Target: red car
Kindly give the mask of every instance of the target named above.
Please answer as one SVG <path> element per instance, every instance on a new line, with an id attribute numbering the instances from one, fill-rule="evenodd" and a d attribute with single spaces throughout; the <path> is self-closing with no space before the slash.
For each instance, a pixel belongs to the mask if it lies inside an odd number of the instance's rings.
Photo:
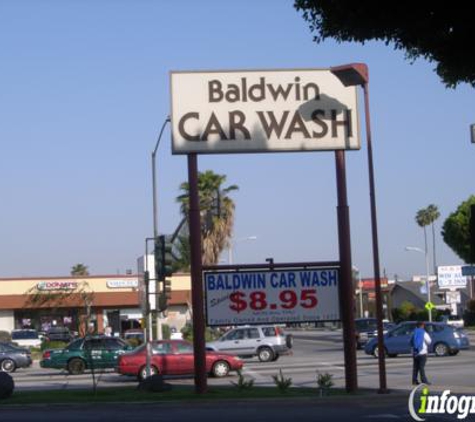
<path id="1" fill-rule="evenodd" d="M 151 375 L 158 373 L 165 375 L 171 375 L 194 374 L 194 357 L 192 344 L 186 341 L 180 340 L 165 340 L 159 341 L 151 342 L 152 351 L 151 362 Z M 117 370 L 120 374 L 137 376 L 140 380 L 146 378 L 146 345 L 142 345 L 131 352 L 119 356 Z M 228 375 L 229 371 L 242 369 L 243 365 L 242 361 L 237 357 L 233 355 L 225 353 L 206 351 L 206 367 L 208 372 L 216 377 L 223 377 Z"/>

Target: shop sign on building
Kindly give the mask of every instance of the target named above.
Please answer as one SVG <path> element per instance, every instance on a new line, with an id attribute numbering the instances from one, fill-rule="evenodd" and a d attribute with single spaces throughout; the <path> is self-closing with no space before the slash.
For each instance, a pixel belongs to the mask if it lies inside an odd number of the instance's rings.
<path id="1" fill-rule="evenodd" d="M 356 87 L 345 87 L 329 69 L 289 69 L 285 70 L 246 70 L 194 72 L 171 72 L 172 126 L 172 142 L 174 154 L 244 153 L 290 151 L 352 150 L 360 148 L 359 129 Z"/>
<path id="2" fill-rule="evenodd" d="M 138 280 L 136 279 L 110 279 L 112 280 L 107 280 L 106 284 L 108 288 L 112 289 L 133 288 L 138 288 Z"/>
<path id="3" fill-rule="evenodd" d="M 37 289 L 41 291 L 67 290 L 74 290 L 78 287 L 78 283 L 75 281 L 42 281 L 37 284 Z"/>
<path id="4" fill-rule="evenodd" d="M 462 275 L 462 266 L 438 266 L 438 284 L 439 288 L 462 288 L 466 287 L 467 283 L 467 277 Z"/>

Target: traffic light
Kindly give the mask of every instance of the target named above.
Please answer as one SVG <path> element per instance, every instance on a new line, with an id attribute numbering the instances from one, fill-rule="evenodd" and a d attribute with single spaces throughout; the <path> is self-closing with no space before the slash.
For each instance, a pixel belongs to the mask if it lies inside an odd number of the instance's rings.
<path id="1" fill-rule="evenodd" d="M 159 311 L 162 312 L 166 310 L 168 306 L 168 302 L 171 298 L 171 281 L 170 279 L 166 279 L 160 283 L 161 287 L 160 292 L 159 290 L 158 305 Z"/>
<path id="2" fill-rule="evenodd" d="M 167 240 L 166 236 L 162 235 L 156 239 L 154 252 L 155 264 L 156 279 L 159 281 L 164 281 L 166 277 L 170 277 L 173 271 L 172 267 L 173 261 L 172 248 L 172 244 Z"/>

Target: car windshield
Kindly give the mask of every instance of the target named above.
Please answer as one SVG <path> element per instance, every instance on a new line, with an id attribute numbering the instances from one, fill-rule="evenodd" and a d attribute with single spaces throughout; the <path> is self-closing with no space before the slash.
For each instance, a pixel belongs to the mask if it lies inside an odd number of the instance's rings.
<path id="1" fill-rule="evenodd" d="M 37 332 L 35 331 L 13 331 L 11 335 L 12 339 L 12 340 L 29 339 L 38 339 L 39 337 Z"/>

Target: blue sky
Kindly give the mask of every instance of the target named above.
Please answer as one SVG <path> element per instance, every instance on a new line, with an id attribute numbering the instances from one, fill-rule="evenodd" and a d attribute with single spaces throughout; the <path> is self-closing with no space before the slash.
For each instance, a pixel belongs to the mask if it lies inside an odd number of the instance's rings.
<path id="1" fill-rule="evenodd" d="M 228 2 L 221 1 L 69 0 L 0 0 L 0 193 L 0 277 L 65 276 L 76 262 L 88 265 L 92 274 L 113 274 L 136 268 L 136 258 L 144 252 L 144 238 L 152 235 L 152 201 L 150 156 L 162 123 L 169 113 L 169 71 L 178 70 L 321 68 L 354 62 L 366 62 L 370 72 L 370 100 L 378 213 L 381 271 L 392 277 L 396 274 L 401 278 L 425 272 L 424 255 L 403 250 L 406 245 L 423 247 L 423 232 L 414 221 L 417 210 L 434 202 L 442 214 L 436 224 L 438 265 L 460 264 L 459 260 L 443 242 L 440 233 L 442 222 L 475 191 L 474 145 L 470 144 L 469 125 L 475 122 L 475 91 L 465 84 L 454 90 L 446 89 L 433 70 L 434 65 L 421 59 L 410 65 L 402 53 L 380 43 L 357 44 L 328 42 L 316 45 L 305 21 L 293 8 L 293 1 L 275 0 Z M 199 170 L 209 169 L 227 175 L 229 184 L 237 184 L 234 260 L 240 263 L 256 263 L 272 256 L 276 262 L 337 260 L 336 191 L 334 157 L 332 152 L 200 156 Z M 373 276 L 366 143 L 361 150 L 346 153 L 353 261 L 365 278 Z M 171 233 L 179 221 L 179 208 L 175 201 L 179 184 L 187 178 L 186 157 L 171 155 L 170 132 L 167 127 L 157 156 L 161 232 Z M 254 241 L 239 241 L 249 236 L 258 236 Z"/>

